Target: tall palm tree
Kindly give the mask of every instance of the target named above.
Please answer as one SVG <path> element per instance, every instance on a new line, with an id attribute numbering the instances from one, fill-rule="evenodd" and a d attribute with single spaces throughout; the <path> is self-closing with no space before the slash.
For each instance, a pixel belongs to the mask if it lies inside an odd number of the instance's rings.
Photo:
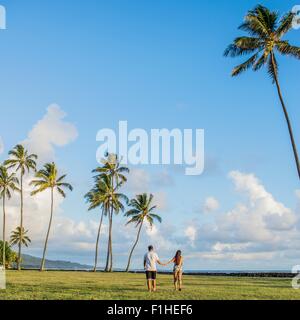
<path id="1" fill-rule="evenodd" d="M 14 230 L 16 231 L 12 231 L 10 239 L 10 246 L 19 245 L 20 242 L 27 247 L 28 247 L 29 243 L 31 243 L 31 239 L 29 238 L 27 234 L 28 234 L 28 230 L 25 230 L 23 226 L 23 228 L 19 227 L 18 227 Z"/>
<path id="2" fill-rule="evenodd" d="M 113 179 L 109 176 L 104 176 L 100 178 L 104 180 L 108 199 L 109 199 L 109 234 L 108 247 L 107 262 L 105 270 L 109 272 L 113 272 L 113 248 L 112 244 L 113 224 L 113 216 L 114 214 L 118 215 L 120 211 L 124 212 L 125 208 L 124 204 L 128 204 L 129 200 L 125 194 L 118 192 L 119 189 L 122 184 L 123 183 L 119 183 L 113 187 L 112 188 L 113 184 L 111 181 Z"/>
<path id="3" fill-rule="evenodd" d="M 136 199 L 132 199 L 129 204 L 132 209 L 126 212 L 125 216 L 130 218 L 126 225 L 133 223 L 138 227 L 138 231 L 136 239 L 134 244 L 129 255 L 128 263 L 126 268 L 126 272 L 129 271 L 132 255 L 138 243 L 140 236 L 141 231 L 145 220 L 149 223 L 151 228 L 154 223 L 154 219 L 161 223 L 162 221 L 161 217 L 153 212 L 156 208 L 156 206 L 152 206 L 153 196 L 151 193 L 149 197 L 146 193 L 136 196 Z"/>
<path id="4" fill-rule="evenodd" d="M 9 168 L 14 168 L 18 171 L 20 171 L 20 230 L 23 230 L 23 178 L 27 170 L 28 174 L 31 170 L 36 171 L 36 165 L 37 155 L 33 154 L 29 154 L 27 150 L 23 146 L 19 144 L 13 148 L 9 153 L 10 159 L 6 160 L 4 164 Z M 20 241 L 18 245 L 19 245 L 18 252 L 18 262 L 17 264 L 18 270 L 21 270 L 21 259 L 22 241 Z"/>
<path id="5" fill-rule="evenodd" d="M 278 73 L 278 65 L 276 57 L 277 53 L 287 56 L 291 56 L 300 60 L 300 48 L 296 46 L 291 45 L 288 40 L 282 39 L 287 32 L 291 30 L 293 24 L 294 14 L 290 12 L 285 15 L 280 19 L 278 13 L 271 11 L 263 6 L 259 5 L 247 13 L 244 23 L 238 29 L 248 32 L 250 36 L 244 36 L 236 38 L 233 43 L 228 46 L 224 53 L 225 56 L 236 57 L 251 54 L 251 57 L 243 63 L 234 68 L 231 75 L 234 77 L 251 68 L 256 71 L 266 65 L 272 81 L 276 84 L 277 90 L 287 124 L 296 164 L 299 178 L 300 180 L 300 164 L 297 149 L 289 116 L 283 98 L 279 82 Z"/>
<path id="6" fill-rule="evenodd" d="M 63 189 L 67 189 L 71 191 L 74 189 L 69 183 L 64 182 L 66 175 L 58 176 L 58 172 L 55 162 L 45 164 L 43 169 L 39 170 L 35 175 L 35 179 L 31 181 L 30 185 L 34 185 L 35 189 L 30 195 L 35 195 L 46 190 L 50 189 L 51 196 L 51 200 L 50 219 L 43 252 L 43 256 L 41 264 L 40 271 L 44 271 L 45 260 L 49 236 L 52 224 L 53 217 L 54 195 L 54 191 L 57 191 L 65 199 L 66 195 Z"/>
<path id="7" fill-rule="evenodd" d="M 102 160 L 103 166 L 96 169 L 92 172 L 99 173 L 96 177 L 100 178 L 105 176 L 109 176 L 111 184 L 111 189 L 116 191 L 118 189 L 127 181 L 125 174 L 129 172 L 129 169 L 126 167 L 121 165 L 121 161 L 116 154 L 107 153 L 105 158 Z M 109 236 L 108 241 L 107 260 L 105 270 L 111 272 L 113 267 L 113 263 L 112 240 L 112 235 L 113 219 L 114 209 L 113 202 L 111 202 L 111 209 L 109 213 Z"/>
<path id="8" fill-rule="evenodd" d="M 120 183 L 114 187 L 112 187 L 111 176 L 105 175 L 95 177 L 97 187 L 102 195 L 101 198 L 103 209 L 106 215 L 108 213 L 110 223 L 109 224 L 109 233 L 107 253 L 107 259 L 105 271 L 110 272 L 112 271 L 112 256 L 113 258 L 112 251 L 112 219 L 113 213 L 117 214 L 121 211 L 123 212 L 125 208 L 123 203 L 128 203 L 128 199 L 126 195 L 118 192 L 118 190 L 120 187 Z"/>
<path id="9" fill-rule="evenodd" d="M 107 191 L 110 187 L 110 183 L 106 184 L 106 183 L 105 179 L 96 179 L 96 182 L 94 187 L 85 195 L 86 201 L 90 204 L 88 210 L 92 210 L 101 207 L 101 212 L 102 210 L 97 236 L 95 254 L 94 272 L 96 272 L 97 268 L 98 258 L 98 252 L 99 242 L 102 225 L 104 214 L 106 217 L 109 212 L 110 208 L 110 195 Z"/>
<path id="10" fill-rule="evenodd" d="M 6 230 L 6 199 L 10 199 L 12 197 L 12 193 L 15 191 L 19 191 L 18 184 L 19 183 L 18 179 L 15 175 L 15 173 L 8 173 L 8 172 L 7 168 L 3 165 L 1 166 L 0 167 L 0 198 L 2 198 L 3 218 L 3 241 L 2 260 L 2 264 L 5 268 L 6 263 L 5 258 Z"/>

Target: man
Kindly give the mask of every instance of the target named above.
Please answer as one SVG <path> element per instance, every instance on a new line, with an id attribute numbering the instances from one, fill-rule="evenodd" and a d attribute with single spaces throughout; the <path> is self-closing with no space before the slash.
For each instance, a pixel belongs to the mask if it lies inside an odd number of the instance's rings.
<path id="1" fill-rule="evenodd" d="M 146 272 L 147 283 L 148 289 L 149 292 L 156 291 L 156 283 L 157 267 L 157 263 L 161 265 L 163 265 L 164 264 L 160 262 L 158 255 L 154 252 L 154 248 L 151 244 L 148 248 L 148 252 L 145 254 L 144 259 L 144 268 Z"/>

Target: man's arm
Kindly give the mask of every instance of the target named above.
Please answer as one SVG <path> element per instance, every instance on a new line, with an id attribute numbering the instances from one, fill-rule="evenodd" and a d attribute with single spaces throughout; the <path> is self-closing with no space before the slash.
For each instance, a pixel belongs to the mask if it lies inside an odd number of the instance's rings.
<path id="1" fill-rule="evenodd" d="M 146 256 L 144 256 L 144 269 L 146 269 Z"/>
<path id="2" fill-rule="evenodd" d="M 164 266 L 164 263 L 161 262 L 158 256 L 157 257 L 156 262 L 160 265 Z"/>

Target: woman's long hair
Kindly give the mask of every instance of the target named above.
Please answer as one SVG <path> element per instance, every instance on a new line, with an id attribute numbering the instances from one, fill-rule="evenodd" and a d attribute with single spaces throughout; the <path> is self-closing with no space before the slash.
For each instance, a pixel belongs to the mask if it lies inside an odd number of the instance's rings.
<path id="1" fill-rule="evenodd" d="M 178 250 L 176 253 L 174 258 L 176 266 L 177 264 L 178 266 L 181 260 L 181 254 L 182 254 L 181 250 Z"/>

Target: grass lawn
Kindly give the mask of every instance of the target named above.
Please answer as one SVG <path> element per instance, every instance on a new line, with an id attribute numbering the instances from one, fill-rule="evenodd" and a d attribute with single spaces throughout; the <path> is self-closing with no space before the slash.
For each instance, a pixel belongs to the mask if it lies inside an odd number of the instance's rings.
<path id="1" fill-rule="evenodd" d="M 169 300 L 194 299 L 198 300 L 211 299 L 300 299 L 300 290 L 294 290 L 291 286 L 291 279 L 275 278 L 217 277 L 211 276 L 184 276 L 184 290 L 181 292 L 174 292 L 172 284 L 172 276 L 168 275 L 158 275 L 158 292 L 149 294 L 146 290 L 144 274 L 131 274 L 117 273 L 107 274 L 103 273 L 75 272 L 57 272 L 51 271 L 42 273 L 37 271 L 9 271 L 6 273 L 7 283 L 7 290 L 0 290 L 0 300 L 7 299 L 47 299 L 51 300 L 62 299 L 78 299 L 101 300 L 118 299 L 122 300 L 131 299 L 141 299 L 148 300 L 165 299 Z"/>

